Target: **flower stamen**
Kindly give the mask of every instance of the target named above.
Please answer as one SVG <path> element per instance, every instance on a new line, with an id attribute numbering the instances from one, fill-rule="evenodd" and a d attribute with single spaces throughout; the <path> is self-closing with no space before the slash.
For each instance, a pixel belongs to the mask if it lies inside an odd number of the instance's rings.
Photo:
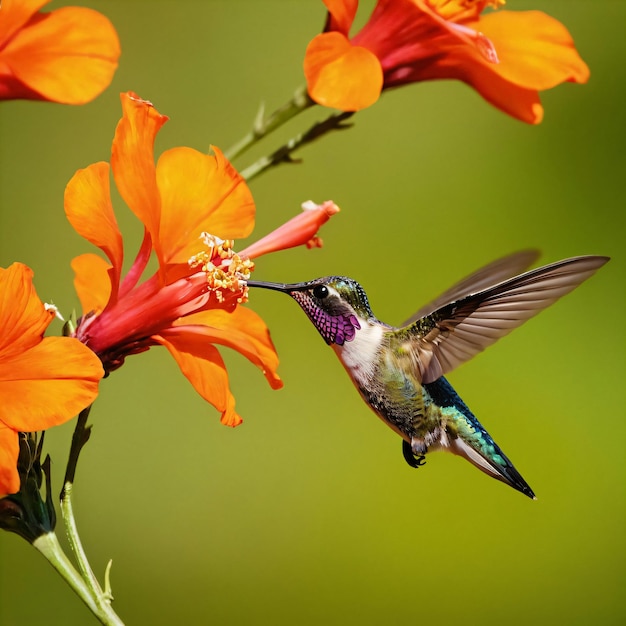
<path id="1" fill-rule="evenodd" d="M 245 303 L 248 299 L 248 288 L 246 282 L 250 277 L 254 264 L 250 259 L 242 257 L 233 250 L 233 240 L 225 240 L 204 231 L 200 237 L 207 249 L 192 256 L 188 261 L 190 268 L 198 268 L 206 274 L 208 290 L 214 293 L 219 303 L 223 303 L 226 299 L 227 293 L 237 294 L 237 304 Z"/>

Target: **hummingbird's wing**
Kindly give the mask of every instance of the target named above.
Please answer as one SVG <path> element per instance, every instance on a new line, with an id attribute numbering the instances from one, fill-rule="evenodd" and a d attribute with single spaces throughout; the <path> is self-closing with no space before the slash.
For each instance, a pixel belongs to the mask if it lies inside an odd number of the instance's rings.
<path id="1" fill-rule="evenodd" d="M 563 260 L 525 273 L 441 307 L 429 315 L 423 317 L 404 329 L 413 351 L 417 350 L 416 367 L 422 383 L 431 383 L 472 357 L 575 288 L 594 273 L 608 261 L 608 257 L 594 256 L 582 256 Z"/>
<path id="2" fill-rule="evenodd" d="M 406 326 L 435 311 L 446 304 L 459 300 L 470 294 L 479 292 L 503 281 L 522 272 L 535 262 L 541 254 L 538 250 L 529 249 L 517 252 L 498 259 L 479 269 L 461 280 L 435 299 L 423 306 L 401 325 Z"/>

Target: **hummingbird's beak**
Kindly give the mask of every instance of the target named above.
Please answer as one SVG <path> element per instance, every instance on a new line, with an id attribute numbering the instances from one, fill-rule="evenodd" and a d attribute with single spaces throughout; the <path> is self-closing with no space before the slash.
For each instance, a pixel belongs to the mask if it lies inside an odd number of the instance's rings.
<path id="1" fill-rule="evenodd" d="M 287 284 L 283 283 L 278 283 L 250 280 L 249 280 L 247 282 L 248 287 L 255 287 L 279 291 L 288 294 L 295 291 L 301 291 L 306 289 L 310 289 L 315 281 L 309 282 Z"/>

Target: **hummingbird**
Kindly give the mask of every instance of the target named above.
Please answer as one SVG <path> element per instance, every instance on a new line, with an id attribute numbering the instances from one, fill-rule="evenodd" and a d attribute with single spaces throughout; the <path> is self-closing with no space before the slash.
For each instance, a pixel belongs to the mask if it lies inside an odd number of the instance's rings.
<path id="1" fill-rule="evenodd" d="M 248 286 L 275 290 L 289 295 L 298 303 L 328 345 L 332 347 L 362 398 L 378 417 L 402 438 L 403 457 L 413 468 L 423 465 L 426 453 L 442 450 L 461 456 L 482 471 L 535 500 L 535 493 L 446 379 L 445 375 L 581 284 L 610 259 L 602 256 L 581 256 L 566 259 L 516 275 L 533 264 L 540 254 L 534 250 L 524 250 L 496 260 L 463 279 L 434 300 L 420 309 L 400 327 L 394 327 L 374 317 L 365 291 L 356 280 L 342 276 L 329 276 L 301 283 L 286 284 L 248 280 Z"/>

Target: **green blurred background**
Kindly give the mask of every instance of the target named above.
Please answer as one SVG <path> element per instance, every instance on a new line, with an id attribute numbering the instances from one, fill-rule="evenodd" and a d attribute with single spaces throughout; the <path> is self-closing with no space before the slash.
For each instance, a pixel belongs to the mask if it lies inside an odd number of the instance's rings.
<path id="1" fill-rule="evenodd" d="M 449 454 L 430 455 L 426 468 L 411 470 L 401 458 L 399 439 L 365 408 L 337 360 L 293 302 L 278 294 L 254 292 L 250 305 L 267 320 L 280 356 L 284 390 L 272 392 L 259 372 L 236 353 L 225 354 L 243 425 L 233 431 L 220 425 L 217 413 L 196 394 L 164 349 L 133 357 L 104 383 L 92 415 L 93 435 L 80 460 L 75 491 L 78 523 L 92 563 L 100 575 L 111 557 L 115 609 L 128 624 L 474 624 L 623 624 L 625 616 L 624 307 L 625 277 L 624 41 L 625 1 L 510 2 L 510 9 L 541 8 L 567 24 L 592 72 L 588 85 L 564 85 L 544 94 L 545 120 L 535 128 L 502 115 L 460 82 L 423 83 L 388 93 L 374 107 L 356 115 L 354 129 L 330 136 L 298 153 L 305 162 L 272 170 L 251 184 L 257 205 L 256 239 L 292 216 L 304 200 L 334 199 L 343 209 L 323 230 L 323 250 L 292 250 L 259 260 L 255 278 L 295 282 L 329 274 L 346 274 L 361 281 L 379 318 L 396 324 L 461 277 L 499 256 L 528 246 L 542 249 L 542 263 L 580 254 L 607 254 L 614 260 L 587 284 L 448 377 L 537 493 L 535 503 Z M 177 145 L 226 148 L 247 131 L 262 99 L 270 111 L 282 104 L 303 81 L 301 66 L 305 45 L 323 26 L 322 1 L 108 1 L 80 2 L 106 13 L 118 29 L 122 46 L 121 65 L 108 91 L 84 107 L 10 101 L 0 105 L 0 266 L 19 260 L 33 266 L 38 293 L 66 313 L 79 306 L 72 286 L 71 257 L 90 250 L 63 217 L 63 188 L 77 169 L 109 157 L 111 138 L 120 115 L 119 92 L 134 90 L 171 118 L 157 139 L 156 153 Z M 96 621 L 37 552 L 16 535 L 0 534 L 0 624 L 87 625 Z M 326 114 L 316 107 L 235 164 L 241 168 Z M 51 430 L 46 445 L 59 489 L 73 423 Z M 121 201 L 115 206 L 131 258 L 141 231 Z"/>

